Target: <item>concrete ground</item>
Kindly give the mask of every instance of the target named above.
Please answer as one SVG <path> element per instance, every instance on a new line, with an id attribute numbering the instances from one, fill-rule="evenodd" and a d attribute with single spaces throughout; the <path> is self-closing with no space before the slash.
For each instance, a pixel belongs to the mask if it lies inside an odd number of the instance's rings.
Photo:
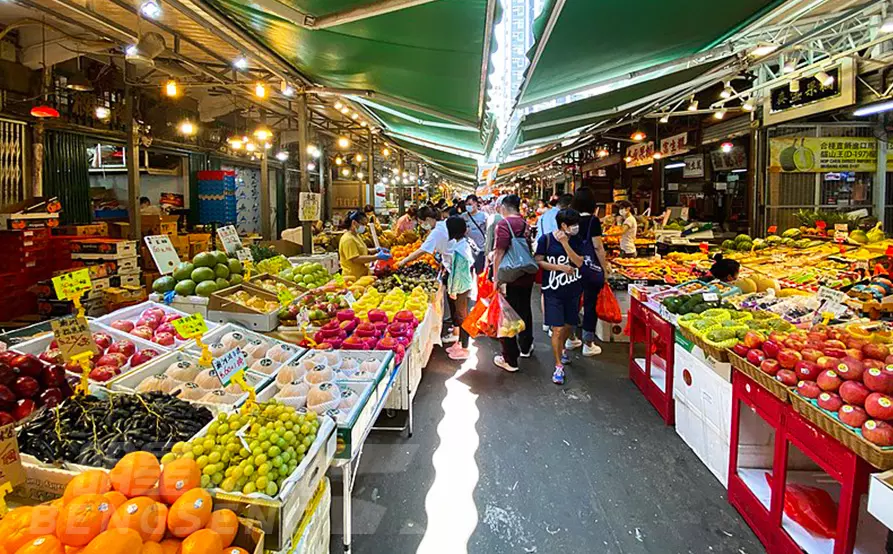
<path id="1" fill-rule="evenodd" d="M 606 344 L 602 356 L 584 359 L 576 350 L 563 388 L 550 383 L 552 360 L 547 338 L 537 320 L 535 357 L 522 361 L 520 373 L 509 374 L 491 364 L 499 344 L 489 339 L 477 340 L 477 353 L 466 363 L 452 362 L 440 348 L 435 349 L 415 400 L 415 433 L 410 439 L 395 433 L 375 432 L 370 436 L 359 469 L 353 500 L 353 553 L 417 553 L 629 553 L 673 554 L 700 553 L 756 554 L 765 550 L 725 498 L 725 489 L 627 379 L 627 344 Z M 342 553 L 341 482 L 333 478 L 332 552 Z"/>

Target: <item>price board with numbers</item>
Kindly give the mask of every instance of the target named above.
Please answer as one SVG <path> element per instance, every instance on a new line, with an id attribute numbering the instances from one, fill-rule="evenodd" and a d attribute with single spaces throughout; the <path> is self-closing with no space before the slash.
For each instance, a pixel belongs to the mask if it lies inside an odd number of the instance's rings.
<path id="1" fill-rule="evenodd" d="M 245 248 L 241 248 L 237 250 L 236 249 L 235 254 L 238 260 L 244 264 L 246 262 L 253 262 L 253 258 L 249 249 Z"/>
<path id="2" fill-rule="evenodd" d="M 167 235 L 152 235 L 143 237 L 147 247 L 160 273 L 165 274 L 171 274 L 181 261 L 170 239 Z"/>
<path id="3" fill-rule="evenodd" d="M 52 282 L 58 299 L 65 300 L 72 300 L 76 298 L 80 298 L 84 293 L 92 289 L 92 283 L 90 277 L 88 268 L 83 268 L 75 271 L 57 276 L 52 278 Z"/>
<path id="4" fill-rule="evenodd" d="M 224 387 L 228 386 L 235 376 L 243 371 L 247 366 L 247 359 L 245 353 L 238 347 L 231 350 L 218 358 L 214 359 L 212 363 L 214 372 Z"/>
<path id="5" fill-rule="evenodd" d="M 71 361 L 76 355 L 88 352 L 92 354 L 98 353 L 98 348 L 94 341 L 86 319 L 82 317 L 66 317 L 50 321 L 56 341 L 63 358 L 67 362 Z"/>
<path id="6" fill-rule="evenodd" d="M 177 332 L 184 338 L 190 338 L 202 335 L 208 331 L 207 325 L 203 317 L 200 313 L 194 313 L 187 316 L 174 320 L 171 322 Z"/>
<path id="7" fill-rule="evenodd" d="M 217 228 L 217 233 L 223 246 L 224 250 L 227 254 L 234 254 L 243 248 L 241 240 L 236 229 L 232 224 Z"/>

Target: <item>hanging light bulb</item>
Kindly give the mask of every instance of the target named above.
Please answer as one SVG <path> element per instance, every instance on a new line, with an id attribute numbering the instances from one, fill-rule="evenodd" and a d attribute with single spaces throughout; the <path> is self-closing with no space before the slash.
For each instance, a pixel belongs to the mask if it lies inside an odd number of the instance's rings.
<path id="1" fill-rule="evenodd" d="M 234 60 L 233 65 L 236 69 L 240 70 L 244 70 L 248 68 L 248 61 L 245 57 L 241 56 Z"/>
<path id="2" fill-rule="evenodd" d="M 350 145 L 350 140 L 346 137 L 341 137 L 337 139 L 337 144 L 340 148 L 345 149 L 349 147 Z"/>
<path id="3" fill-rule="evenodd" d="M 356 153 L 355 160 L 358 164 L 359 163 L 363 162 L 364 158 L 362 154 L 358 153 L 357 155 Z"/>
<path id="4" fill-rule="evenodd" d="M 630 163 L 633 159 L 632 156 L 626 156 L 625 155 L 624 160 L 626 163 Z"/>
<path id="5" fill-rule="evenodd" d="M 718 120 L 724 119 L 726 112 L 725 108 L 720 108 L 714 112 L 713 117 Z"/>
<path id="6" fill-rule="evenodd" d="M 272 144 L 268 142 L 264 143 L 264 149 L 267 150 L 268 150 L 272 148 Z"/>
<path id="7" fill-rule="evenodd" d="M 267 97 L 267 91 L 266 87 L 263 83 L 259 82 L 255 84 L 254 92 L 255 96 L 262 99 Z"/>
<path id="8" fill-rule="evenodd" d="M 659 119 L 660 123 L 664 123 L 664 124 L 668 123 L 670 119 L 670 115 L 669 114 L 665 114 Z"/>
<path id="9" fill-rule="evenodd" d="M 340 101 L 336 101 L 334 105 L 335 109 L 337 110 L 341 110 L 343 106 L 343 105 Z"/>
<path id="10" fill-rule="evenodd" d="M 724 99 L 729 99 L 735 93 L 731 86 L 730 81 L 726 81 L 723 89 L 720 94 L 720 97 Z"/>
<path id="11" fill-rule="evenodd" d="M 188 120 L 184 120 L 179 124 L 178 128 L 180 133 L 186 136 L 190 136 L 194 135 L 196 131 L 196 127 L 192 122 Z"/>
<path id="12" fill-rule="evenodd" d="M 131 58 L 136 57 L 139 53 L 139 51 L 136 45 L 134 44 L 133 44 L 126 47 L 125 52 L 126 57 Z"/>
<path id="13" fill-rule="evenodd" d="M 177 83 L 175 80 L 168 80 L 165 85 L 165 94 L 169 97 L 175 97 L 179 95 L 179 91 Z"/>
<path id="14" fill-rule="evenodd" d="M 346 106 L 341 108 L 340 113 L 344 114 L 344 115 L 348 114 L 350 110 Z"/>
<path id="15" fill-rule="evenodd" d="M 389 148 L 385 147 L 384 149 L 383 147 L 382 153 L 383 157 L 387 158 L 390 156 L 390 152 Z"/>
<path id="16" fill-rule="evenodd" d="M 264 126 L 260 126 L 253 132 L 253 136 L 260 141 L 266 141 L 273 136 L 272 131 L 268 128 Z"/>
<path id="17" fill-rule="evenodd" d="M 835 78 L 824 71 L 820 71 L 815 74 L 815 77 L 820 83 L 823 87 L 829 87 L 833 85 Z"/>
<path id="18" fill-rule="evenodd" d="M 653 153 L 652 158 L 655 160 L 660 160 L 663 156 L 663 154 L 661 152 L 657 151 Z"/>
<path id="19" fill-rule="evenodd" d="M 245 147 L 248 152 L 252 152 L 256 151 L 256 147 L 255 143 L 251 142 L 248 142 Z"/>
<path id="20" fill-rule="evenodd" d="M 363 180 L 364 178 L 364 173 L 361 171 L 357 173 L 357 177 L 359 180 Z"/>
<path id="21" fill-rule="evenodd" d="M 361 123 L 361 127 L 367 127 L 367 123 L 366 121 L 362 121 Z"/>
<path id="22" fill-rule="evenodd" d="M 241 138 L 235 137 L 229 140 L 230 147 L 235 150 L 240 150 L 245 144 L 245 140 L 244 142 Z"/>
<path id="23" fill-rule="evenodd" d="M 343 159 L 339 156 L 338 155 L 335 159 L 335 163 L 337 166 L 341 166 L 343 163 Z"/>
<path id="24" fill-rule="evenodd" d="M 356 120 L 359 118 L 359 114 L 355 112 L 354 111 L 351 115 L 351 119 Z"/>
<path id="25" fill-rule="evenodd" d="M 688 111 L 697 111 L 698 109 L 698 102 L 693 96 L 688 106 Z"/>
<path id="26" fill-rule="evenodd" d="M 640 142 L 644 140 L 646 138 L 646 134 L 643 131 L 639 130 L 635 130 L 631 135 L 631 139 L 636 142 Z"/>
<path id="27" fill-rule="evenodd" d="M 285 162 L 288 159 L 289 155 L 287 151 L 279 151 L 276 155 L 277 160 Z"/>
<path id="28" fill-rule="evenodd" d="M 110 111 L 108 107 L 102 106 L 96 106 L 94 113 L 96 118 L 100 120 L 107 120 L 110 116 Z"/>
<path id="29" fill-rule="evenodd" d="M 724 153 L 730 153 L 734 146 L 733 143 L 726 141 L 721 144 L 721 151 Z"/>
<path id="30" fill-rule="evenodd" d="M 341 170 L 341 172 L 342 176 L 346 177 L 350 175 L 350 170 L 346 167 Z"/>
<path id="31" fill-rule="evenodd" d="M 597 155 L 599 158 L 603 158 L 609 156 L 609 152 L 606 148 L 602 148 L 597 151 Z"/>
<path id="32" fill-rule="evenodd" d="M 151 19 L 156 19 L 160 16 L 162 12 L 160 3 L 156 0 L 144 0 L 140 6 L 140 13 L 145 17 Z"/>
<path id="33" fill-rule="evenodd" d="M 315 171 L 316 169 L 316 164 L 313 162 L 309 162 L 307 165 L 307 170 L 310 171 Z"/>

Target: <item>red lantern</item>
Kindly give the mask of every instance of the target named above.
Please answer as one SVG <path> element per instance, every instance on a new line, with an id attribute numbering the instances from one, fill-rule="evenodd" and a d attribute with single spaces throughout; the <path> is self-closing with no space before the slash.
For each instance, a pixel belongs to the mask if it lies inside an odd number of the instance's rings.
<path id="1" fill-rule="evenodd" d="M 49 106 L 43 105 L 39 105 L 33 107 L 30 111 L 30 115 L 37 118 L 58 118 L 60 115 L 58 111 L 54 108 Z"/>

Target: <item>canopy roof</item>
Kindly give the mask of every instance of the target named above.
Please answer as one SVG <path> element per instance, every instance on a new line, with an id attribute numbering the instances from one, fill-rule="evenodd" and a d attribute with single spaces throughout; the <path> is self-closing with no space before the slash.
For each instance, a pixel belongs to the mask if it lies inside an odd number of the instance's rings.
<path id="1" fill-rule="evenodd" d="M 477 160 L 454 154 L 401 139 L 391 139 L 399 147 L 411 151 L 444 174 L 460 182 L 473 183 L 477 180 Z"/>
<path id="2" fill-rule="evenodd" d="M 717 2 L 713 0 L 690 0 L 681 5 L 669 3 L 663 0 L 642 0 L 638 2 L 599 2 L 580 0 L 551 0 L 535 24 L 536 43 L 529 54 L 532 62 L 519 98 L 519 106 L 526 106 L 582 90 L 604 81 L 698 53 L 716 45 L 786 0 L 737 0 L 730 2 Z"/>

